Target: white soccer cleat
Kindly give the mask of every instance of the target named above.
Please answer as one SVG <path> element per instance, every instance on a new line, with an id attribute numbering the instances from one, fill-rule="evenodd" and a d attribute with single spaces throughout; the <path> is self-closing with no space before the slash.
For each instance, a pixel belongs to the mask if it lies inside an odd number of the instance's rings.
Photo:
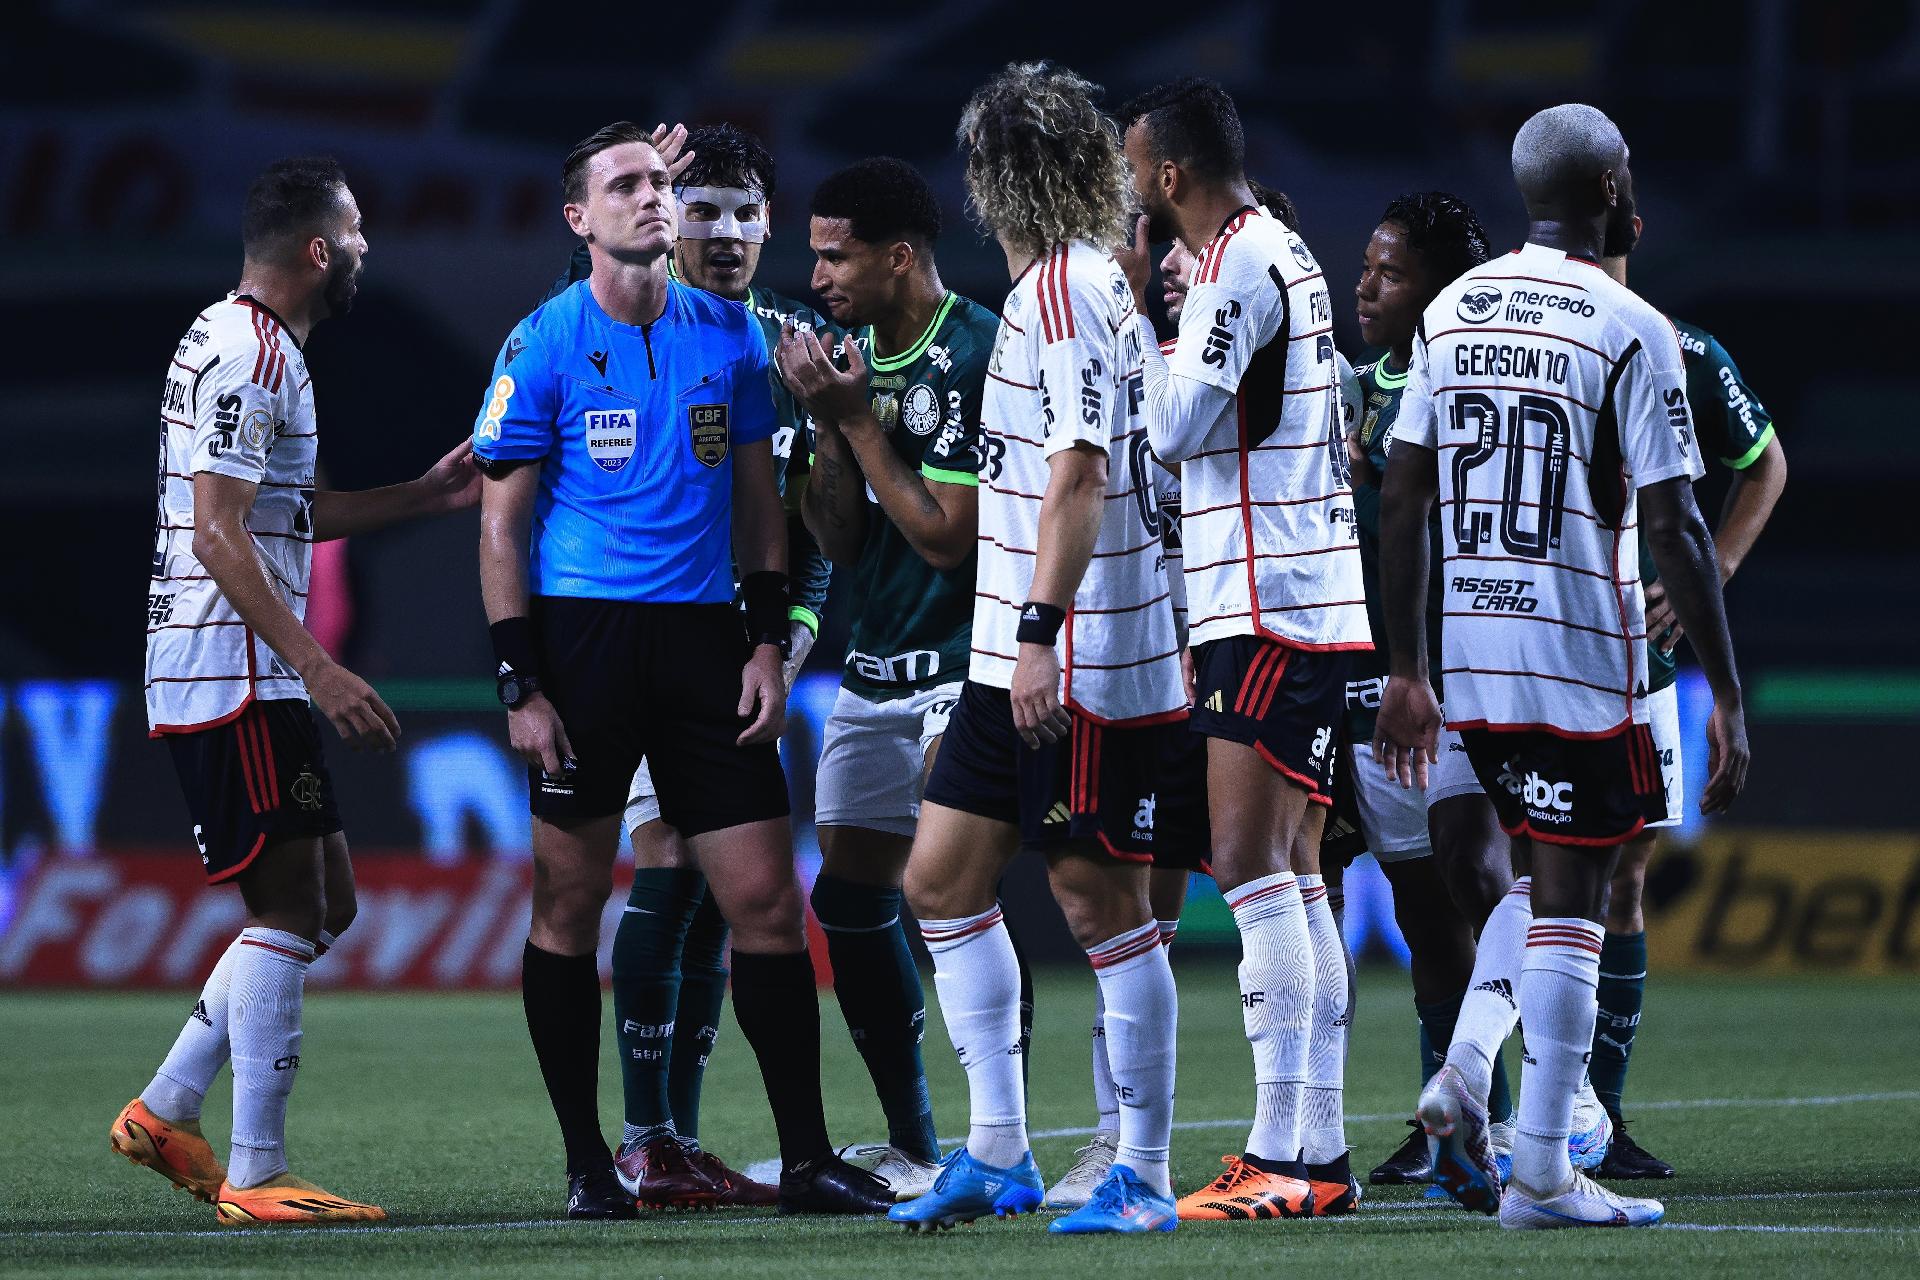
<path id="1" fill-rule="evenodd" d="M 1580 1227 L 1624 1227 L 1645 1226 L 1660 1222 L 1665 1210 L 1660 1200 L 1623 1197 L 1576 1171 L 1568 1188 L 1554 1195 L 1540 1196 L 1516 1180 L 1507 1187 L 1500 1203 L 1499 1218 L 1502 1228 L 1518 1230 L 1553 1229 Z"/>
<path id="2" fill-rule="evenodd" d="M 1489 1125 L 1484 1099 L 1473 1096 L 1458 1070 L 1450 1065 L 1442 1067 L 1429 1081 L 1419 1100 L 1415 1113 L 1428 1137 L 1432 1159 L 1431 1181 L 1464 1207 L 1490 1216 L 1497 1212 L 1501 1199 L 1502 1177 L 1489 1145 Z"/>
<path id="3" fill-rule="evenodd" d="M 868 1171 L 887 1183 L 897 1204 L 914 1199 L 929 1191 L 941 1170 L 940 1164 L 922 1161 L 894 1146 L 881 1143 L 850 1146 L 840 1151 L 840 1157 L 852 1166 Z"/>
<path id="4" fill-rule="evenodd" d="M 1077 1210 L 1088 1204 L 1095 1189 L 1107 1178 L 1116 1159 L 1118 1134 L 1098 1131 L 1087 1144 L 1077 1150 L 1075 1160 L 1068 1172 L 1048 1192 L 1042 1204 L 1043 1209 L 1068 1211 Z"/>

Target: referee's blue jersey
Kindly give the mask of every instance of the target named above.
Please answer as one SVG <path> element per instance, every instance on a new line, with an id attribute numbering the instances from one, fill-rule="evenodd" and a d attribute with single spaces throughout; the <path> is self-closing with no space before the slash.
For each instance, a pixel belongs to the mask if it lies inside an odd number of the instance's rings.
<path id="1" fill-rule="evenodd" d="M 499 355 L 474 430 L 475 454 L 484 462 L 539 459 L 542 465 L 530 539 L 531 594 L 644 602 L 725 603 L 734 597 L 731 548 L 732 448 L 769 439 L 776 429 L 768 350 L 760 325 L 744 306 L 670 280 L 662 317 L 648 326 L 632 326 L 610 319 L 583 280 L 553 297 L 515 327 Z"/>

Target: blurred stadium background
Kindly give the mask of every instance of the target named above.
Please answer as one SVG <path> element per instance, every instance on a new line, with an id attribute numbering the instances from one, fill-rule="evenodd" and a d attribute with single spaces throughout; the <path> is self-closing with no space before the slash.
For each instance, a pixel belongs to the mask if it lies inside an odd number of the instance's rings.
<path id="1" fill-rule="evenodd" d="M 1920 562 L 1909 503 L 1920 479 L 1920 377 L 1902 320 L 1920 283 L 1920 4 L 1878 0 L 1282 5 L 1236 0 L 1178 10 L 1178 28 L 1152 29 L 1127 5 L 984 0 L 813 5 L 717 0 L 693 7 L 436 0 L 253 4 L 78 1 L 11 7 L 0 65 L 1 540 L 9 567 L 0 617 L 0 985 L 195 985 L 235 925 L 238 895 L 201 894 L 184 810 L 164 751 L 143 741 L 141 599 L 153 516 L 154 392 L 184 320 L 234 282 L 244 184 L 271 158 L 324 151 L 342 159 L 365 212 L 371 251 L 355 314 L 321 329 L 311 347 L 330 484 L 349 489 L 410 478 L 469 431 L 497 344 L 563 267 L 571 243 L 558 212 L 557 165 L 571 142 L 608 119 L 734 121 L 763 135 L 782 170 L 761 283 L 807 298 L 803 208 L 814 183 L 837 165 L 878 151 L 922 165 L 943 197 L 949 227 L 938 254 L 948 285 L 993 306 L 1008 287 L 1000 256 L 965 219 L 952 128 L 968 91 L 1010 57 L 1058 56 L 1121 96 L 1179 73 L 1206 72 L 1230 86 L 1247 118 L 1252 172 L 1291 193 L 1333 286 L 1342 350 L 1361 354 L 1345 291 L 1379 211 L 1398 192 L 1444 186 L 1471 201 L 1501 244 L 1524 230 L 1506 168 L 1511 131 L 1542 104 L 1585 99 L 1611 112 L 1630 140 L 1647 235 L 1633 265 L 1636 290 L 1721 337 L 1777 420 L 1792 476 L 1771 527 L 1728 594 L 1750 705 L 1755 764 L 1749 792 L 1725 823 L 1691 824 L 1653 874 L 1648 905 L 1656 969 L 1896 972 L 1920 970 L 1920 809 L 1907 768 L 1920 705 Z M 513 986 L 526 914 L 528 816 L 492 690 L 470 515 L 352 541 L 325 561 L 313 619 L 332 649 L 385 692 L 407 730 L 397 760 L 331 753 L 363 887 L 362 917 L 316 984 Z M 837 591 L 827 633 L 795 697 L 788 751 L 802 860 L 811 857 L 811 774 L 849 602 Z M 1350 892 L 1349 929 L 1358 948 L 1390 956 L 1399 945 L 1377 875 L 1362 867 Z M 1230 916 L 1200 888 L 1182 945 L 1232 942 Z M 1041 904 L 1017 922 L 1037 952 L 1077 956 Z M 1690 687 L 1689 751 L 1700 757 L 1701 689 Z M 1717 513 L 1727 472 L 1711 468 L 1701 506 Z"/>

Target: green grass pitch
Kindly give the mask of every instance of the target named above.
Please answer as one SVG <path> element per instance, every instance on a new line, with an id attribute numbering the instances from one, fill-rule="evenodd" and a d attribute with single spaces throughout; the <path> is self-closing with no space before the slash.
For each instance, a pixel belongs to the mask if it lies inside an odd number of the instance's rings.
<path id="1" fill-rule="evenodd" d="M 1044 1218 L 980 1223 L 928 1239 L 876 1221 L 784 1221 L 766 1213 L 654 1216 L 622 1225 L 555 1222 L 563 1197 L 559 1145 L 514 996 L 312 995 L 289 1139 L 295 1171 L 341 1193 L 385 1205 L 390 1226 L 349 1231 L 216 1232 L 210 1210 L 108 1152 L 107 1125 L 164 1052 L 191 999 L 169 994 L 0 993 L 0 1095 L 9 1101 L 0 1172 L 0 1275 L 387 1275 L 847 1277 L 943 1275 L 1369 1277 L 1493 1274 L 1564 1276 L 1920 1275 L 1920 988 L 1896 981 L 1656 977 L 1628 1099 L 1638 1137 L 1682 1171 L 1664 1186 L 1668 1225 L 1636 1232 L 1503 1233 L 1493 1223 L 1400 1191 L 1370 1195 L 1359 1217 L 1343 1221 L 1183 1225 L 1175 1234 L 1141 1239 L 1048 1237 Z M 1197 955 L 1175 956 L 1182 997 L 1176 1183 L 1191 1190 L 1242 1137 L 1251 1107 L 1250 1068 L 1230 966 Z M 1363 974 L 1347 1091 L 1355 1166 L 1369 1168 L 1399 1140 L 1415 1093 L 1412 1008 L 1403 975 L 1380 970 Z M 1086 1036 L 1094 984 L 1083 970 L 1042 975 L 1030 1107 L 1042 1171 L 1057 1178 L 1092 1119 Z M 702 1138 L 736 1165 L 773 1154 L 772 1128 L 745 1040 L 729 1026 L 709 1071 Z M 873 1140 L 883 1132 L 863 1069 L 829 1000 L 823 1004 L 829 1121 L 837 1142 Z M 937 1024 L 925 1044 L 943 1136 L 965 1131 L 962 1072 Z M 229 1096 L 224 1079 L 208 1102 L 209 1135 L 223 1144 Z M 620 1109 L 609 1036 L 601 1111 L 612 1129 Z"/>

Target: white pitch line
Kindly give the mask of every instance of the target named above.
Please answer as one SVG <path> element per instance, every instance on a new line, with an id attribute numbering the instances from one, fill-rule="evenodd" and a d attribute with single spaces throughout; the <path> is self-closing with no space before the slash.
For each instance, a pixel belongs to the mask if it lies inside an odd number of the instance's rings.
<path id="1" fill-rule="evenodd" d="M 1719 1232 L 1743 1232 L 1777 1234 L 1910 1235 L 1916 1233 L 1920 1228 L 1884 1227 L 1861 1227 L 1822 1225 L 1726 1224 L 1710 1224 L 1664 1222 L 1657 1224 L 1657 1229 L 1680 1231 Z"/>

